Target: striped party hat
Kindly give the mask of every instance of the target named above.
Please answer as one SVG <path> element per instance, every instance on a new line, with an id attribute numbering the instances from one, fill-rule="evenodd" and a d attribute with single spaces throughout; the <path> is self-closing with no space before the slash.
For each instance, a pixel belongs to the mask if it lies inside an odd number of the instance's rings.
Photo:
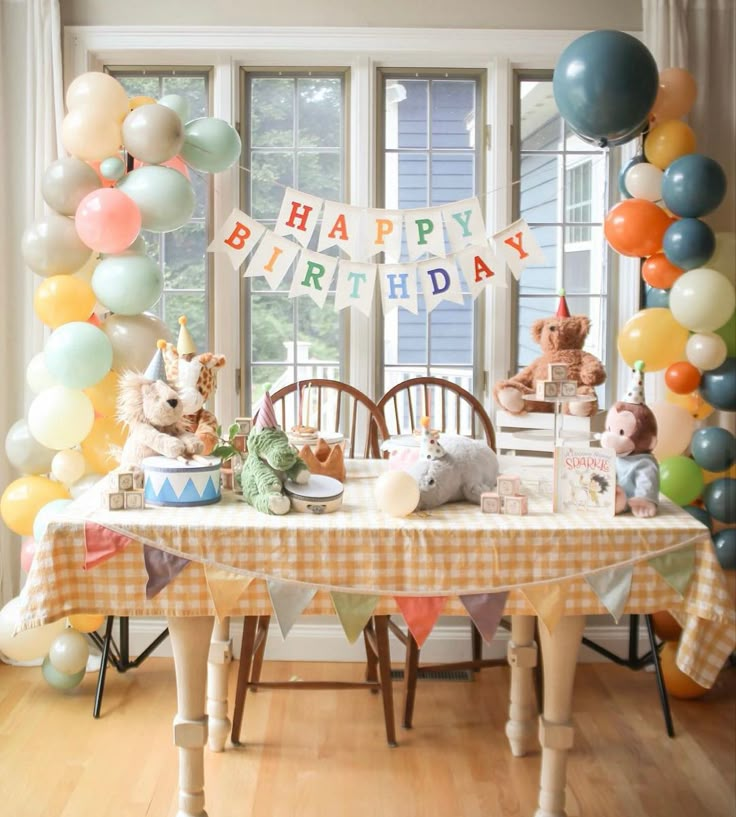
<path id="1" fill-rule="evenodd" d="M 261 430 L 268 428 L 279 428 L 270 394 L 268 390 L 266 390 L 261 401 L 256 421 L 255 428 Z"/>

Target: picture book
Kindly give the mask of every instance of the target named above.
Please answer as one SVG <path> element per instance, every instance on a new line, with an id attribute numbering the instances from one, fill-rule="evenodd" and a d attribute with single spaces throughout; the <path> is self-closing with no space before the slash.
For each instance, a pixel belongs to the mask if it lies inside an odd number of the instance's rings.
<path id="1" fill-rule="evenodd" d="M 555 449 L 554 460 L 554 477 L 553 508 L 554 512 L 570 512 L 596 510 L 607 516 L 615 516 L 615 495 L 616 483 L 615 454 L 612 450 L 593 448 L 578 448 L 566 446 L 560 446 Z"/>

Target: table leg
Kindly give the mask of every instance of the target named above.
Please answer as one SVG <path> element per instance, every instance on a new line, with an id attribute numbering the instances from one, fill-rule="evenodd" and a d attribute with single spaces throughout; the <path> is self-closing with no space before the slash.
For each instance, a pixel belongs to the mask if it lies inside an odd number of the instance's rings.
<path id="1" fill-rule="evenodd" d="M 213 627 L 213 617 L 168 617 L 168 623 L 172 644 L 176 674 L 178 707 L 174 722 L 174 743 L 179 749 L 179 806 L 176 817 L 207 817 L 204 807 L 204 747 L 207 740 L 207 717 L 205 713 L 205 701 L 208 651 Z"/>
<path id="2" fill-rule="evenodd" d="M 513 756 L 520 757 L 537 748 L 537 717 L 538 713 L 533 674 L 537 661 L 537 646 L 534 640 L 535 616 L 513 615 L 511 626 L 511 639 L 508 644 L 507 659 L 511 669 L 509 718 L 505 730 Z"/>
<path id="3" fill-rule="evenodd" d="M 565 798 L 567 758 L 573 743 L 573 730 L 571 719 L 573 685 L 579 648 L 585 624 L 585 616 L 569 616 L 561 619 L 551 635 L 544 625 L 540 625 L 540 638 L 545 671 L 544 713 L 539 722 L 539 736 L 542 747 L 542 760 L 540 780 L 539 805 L 534 817 L 565 817 Z"/>
<path id="4" fill-rule="evenodd" d="M 209 650 L 207 684 L 208 748 L 214 752 L 222 752 L 231 726 L 228 716 L 228 679 L 232 654 L 232 641 L 230 637 L 230 618 L 226 617 L 221 621 L 216 617 Z"/>

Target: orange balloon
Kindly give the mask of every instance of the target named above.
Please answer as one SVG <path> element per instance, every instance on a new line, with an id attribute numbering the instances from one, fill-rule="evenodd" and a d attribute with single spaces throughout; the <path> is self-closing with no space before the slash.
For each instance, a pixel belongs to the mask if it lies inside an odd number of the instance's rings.
<path id="1" fill-rule="evenodd" d="M 111 417 L 115 415 L 116 411 L 117 392 L 119 380 L 118 372 L 111 371 L 106 374 L 104 378 L 94 385 L 83 390 L 90 399 L 97 415 L 104 417 Z"/>
<path id="2" fill-rule="evenodd" d="M 644 153 L 648 161 L 663 170 L 667 168 L 675 159 L 687 154 L 694 153 L 696 149 L 696 139 L 693 131 L 687 124 L 675 118 L 657 125 L 647 135 L 644 145 Z"/>
<path id="3" fill-rule="evenodd" d="M 72 627 L 79 632 L 84 633 L 89 633 L 97 630 L 105 622 L 105 616 L 96 614 L 77 614 L 69 616 L 69 622 Z"/>
<path id="4" fill-rule="evenodd" d="M 655 124 L 678 118 L 688 113 L 694 104 L 697 93 L 697 86 L 692 74 L 682 68 L 665 68 L 659 75 L 659 85 L 657 95 L 650 114 L 650 121 Z"/>
<path id="5" fill-rule="evenodd" d="M 4 491 L 0 500 L 0 516 L 7 526 L 14 532 L 22 536 L 31 536 L 33 532 L 33 523 L 38 512 L 42 507 L 53 500 L 64 499 L 69 499 L 69 493 L 63 484 L 42 476 L 24 476 L 10 483 Z"/>
<path id="6" fill-rule="evenodd" d="M 99 474 L 104 474 L 108 473 L 119 465 L 120 457 L 120 452 L 127 436 L 127 433 L 123 426 L 112 417 L 96 417 L 90 434 L 81 442 L 81 449 L 88 464 L 92 471 Z"/>
<path id="7" fill-rule="evenodd" d="M 130 111 L 132 111 L 139 107 L 152 104 L 156 104 L 156 100 L 149 96 L 137 96 L 129 98 L 129 105 Z"/>
<path id="8" fill-rule="evenodd" d="M 672 404 L 680 406 L 690 413 L 696 420 L 701 420 L 710 416 L 715 409 L 709 404 L 696 392 L 684 395 L 677 394 L 667 389 L 665 393 L 665 399 Z"/>
<path id="9" fill-rule="evenodd" d="M 678 642 L 682 632 L 682 628 L 671 614 L 667 611 L 660 611 L 652 615 L 654 629 L 657 636 L 663 641 L 670 642 Z"/>
<path id="10" fill-rule="evenodd" d="M 662 209 L 648 200 L 631 198 L 618 203 L 607 214 L 604 225 L 605 237 L 613 249 L 622 255 L 634 257 L 650 256 L 661 249 L 664 235 L 672 221 Z"/>
<path id="11" fill-rule="evenodd" d="M 681 268 L 676 266 L 669 261 L 663 252 L 657 252 L 645 260 L 642 266 L 642 276 L 645 282 L 651 286 L 660 289 L 670 289 L 674 283 L 685 271 Z"/>
<path id="12" fill-rule="evenodd" d="M 678 646 L 677 642 L 671 641 L 665 643 L 660 654 L 661 669 L 665 686 L 670 695 L 679 699 L 693 699 L 702 697 L 708 690 L 698 684 L 676 666 L 675 660 Z"/>
<path id="13" fill-rule="evenodd" d="M 674 393 L 684 395 L 694 392 L 699 386 L 701 378 L 700 370 L 687 361 L 679 361 L 670 365 L 665 372 L 665 382 L 668 388 Z"/>
<path id="14" fill-rule="evenodd" d="M 96 303 L 96 297 L 89 283 L 72 275 L 56 275 L 45 279 L 35 291 L 33 303 L 36 314 L 43 323 L 52 328 L 57 328 L 63 324 L 75 321 L 87 321 Z"/>

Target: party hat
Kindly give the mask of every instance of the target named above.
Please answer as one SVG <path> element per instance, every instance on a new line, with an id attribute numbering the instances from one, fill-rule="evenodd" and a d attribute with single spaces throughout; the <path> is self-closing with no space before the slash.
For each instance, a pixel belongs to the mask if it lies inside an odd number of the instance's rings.
<path id="1" fill-rule="evenodd" d="M 645 365 L 642 360 L 637 360 L 634 365 L 628 391 L 622 402 L 645 405 L 644 382 L 644 369 Z"/>
<path id="2" fill-rule="evenodd" d="M 187 327 L 187 317 L 182 315 L 178 320 L 180 327 L 177 344 L 177 351 L 180 356 L 187 355 L 195 355 L 197 352 L 196 346 L 190 333 Z"/>
<path id="3" fill-rule="evenodd" d="M 168 383 L 165 372 L 164 360 L 162 351 L 166 346 L 166 341 L 160 338 L 157 342 L 157 349 L 152 358 L 144 374 L 145 378 L 152 381 L 161 380 L 166 383 Z"/>
<path id="4" fill-rule="evenodd" d="M 444 456 L 445 451 L 439 441 L 439 437 L 438 433 L 429 429 L 430 422 L 429 417 L 423 416 L 420 420 L 420 424 L 423 429 L 419 458 L 429 460 L 438 459 Z"/>
<path id="5" fill-rule="evenodd" d="M 270 394 L 268 390 L 266 390 L 261 401 L 257 416 L 255 427 L 258 431 L 268 428 L 275 429 L 279 428 Z"/>
<path id="6" fill-rule="evenodd" d="M 556 317 L 561 318 L 569 318 L 570 314 L 566 300 L 565 295 L 565 290 L 560 288 L 559 293 L 560 298 L 557 311 L 556 313 Z"/>

